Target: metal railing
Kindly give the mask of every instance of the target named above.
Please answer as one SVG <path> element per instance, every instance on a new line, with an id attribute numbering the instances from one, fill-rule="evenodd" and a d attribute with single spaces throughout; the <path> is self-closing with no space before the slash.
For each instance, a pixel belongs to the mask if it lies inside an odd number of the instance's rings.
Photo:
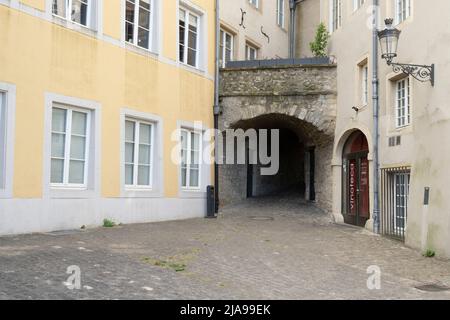
<path id="1" fill-rule="evenodd" d="M 383 235 L 392 238 L 402 241 L 405 241 L 409 202 L 409 193 L 410 177 L 411 167 L 397 167 L 395 168 L 385 168 L 381 170 L 381 231 Z"/>

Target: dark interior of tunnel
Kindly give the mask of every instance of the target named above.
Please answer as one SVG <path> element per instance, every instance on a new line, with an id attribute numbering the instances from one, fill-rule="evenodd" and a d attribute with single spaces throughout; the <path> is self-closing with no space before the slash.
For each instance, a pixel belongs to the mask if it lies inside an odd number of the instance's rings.
<path id="1" fill-rule="evenodd" d="M 297 194 L 303 197 L 305 190 L 305 168 L 304 164 L 305 154 L 305 149 L 304 144 L 294 132 L 288 129 L 280 128 L 279 169 L 277 175 L 261 175 L 261 164 L 250 166 L 247 184 L 251 184 L 251 192 L 247 193 L 248 197 L 252 197 L 265 196 L 290 193 Z"/>
<path id="2" fill-rule="evenodd" d="M 261 175 L 261 164 L 252 165 L 247 163 L 247 198 L 255 197 L 285 195 L 287 194 L 305 198 L 306 185 L 310 183 L 306 173 L 309 166 L 304 163 L 309 160 L 306 156 L 310 151 L 311 142 L 308 138 L 308 128 L 303 127 L 298 121 L 294 121 L 290 117 L 274 115 L 268 115 L 240 122 L 235 128 L 240 128 L 245 130 L 252 129 L 279 129 L 279 169 L 277 175 Z M 270 150 L 270 138 L 269 141 L 269 146 L 268 150 Z"/>

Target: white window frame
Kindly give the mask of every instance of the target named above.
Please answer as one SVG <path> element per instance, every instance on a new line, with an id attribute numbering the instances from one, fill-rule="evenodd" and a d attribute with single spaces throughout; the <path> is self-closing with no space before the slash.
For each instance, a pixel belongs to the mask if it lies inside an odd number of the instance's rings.
<path id="1" fill-rule="evenodd" d="M 393 173 L 394 193 L 395 204 L 394 215 L 394 228 L 397 232 L 402 231 L 406 231 L 407 223 L 407 211 L 409 199 L 410 183 L 410 173 Z M 404 228 L 398 226 L 397 221 L 399 217 L 404 220 Z M 405 192 L 401 193 L 398 192 L 399 187 L 403 187 Z M 403 207 L 398 200 L 400 198 L 404 198 Z M 402 217 L 399 214 L 400 209 L 403 209 L 404 213 Z M 400 184 L 398 179 L 403 179 L 404 184 Z"/>
<path id="2" fill-rule="evenodd" d="M 158 198 L 164 196 L 164 160 L 164 140 L 163 119 L 159 116 L 149 113 L 133 110 L 135 109 L 123 107 L 120 112 L 120 126 L 121 130 L 120 139 L 120 181 L 121 197 L 126 198 Z M 153 145 L 152 150 L 151 179 L 152 184 L 151 188 L 146 187 L 146 186 L 138 188 L 126 185 L 125 166 L 125 149 L 126 125 L 126 119 L 131 119 L 135 121 L 139 121 L 152 124 L 153 128 L 152 141 Z"/>
<path id="3" fill-rule="evenodd" d="M 220 45 L 222 57 L 222 67 L 225 68 L 226 66 L 227 61 L 226 60 L 226 49 L 227 51 L 226 42 L 226 37 L 227 35 L 231 37 L 231 46 L 230 51 L 231 49 L 230 58 L 231 60 L 229 61 L 232 61 L 234 57 L 234 38 L 235 36 L 231 33 L 222 28 L 220 30 L 220 34 L 222 35 L 220 41 Z"/>
<path id="4" fill-rule="evenodd" d="M 201 50 L 204 50 L 201 46 L 201 37 L 203 37 L 202 27 L 203 27 L 202 15 L 201 15 L 195 11 L 184 5 L 180 4 L 178 10 L 178 21 L 177 23 L 178 27 L 177 34 L 179 34 L 180 24 L 180 18 L 179 14 L 182 9 L 185 13 L 185 23 L 184 38 L 186 42 L 183 44 L 185 49 L 184 52 L 183 57 L 180 56 L 179 51 L 180 44 L 181 38 L 180 40 L 178 36 L 178 44 L 177 48 L 178 54 L 178 61 L 184 65 L 199 69 L 201 64 L 200 65 Z M 195 65 L 188 64 L 189 39 L 189 21 L 190 15 L 197 17 L 197 31 L 196 46 Z"/>
<path id="5" fill-rule="evenodd" d="M 412 108 L 411 103 L 411 82 L 409 77 L 406 77 L 395 82 L 395 110 L 396 128 L 401 128 L 409 126 L 411 123 L 411 112 Z"/>
<path id="6" fill-rule="evenodd" d="M 126 179 L 124 179 L 125 189 L 130 190 L 138 190 L 140 189 L 145 190 L 149 190 L 153 189 L 154 154 L 155 130 L 155 124 L 152 122 L 128 116 L 125 119 L 125 123 L 128 121 L 135 123 L 135 141 L 133 141 L 134 146 L 134 150 L 133 177 L 133 185 L 126 184 Z M 142 124 L 149 125 L 151 134 L 150 149 L 149 185 L 139 185 L 138 182 L 139 157 L 140 137 L 140 125 Z M 123 142 L 124 146 L 128 142 L 125 135 Z M 123 165 L 125 171 L 125 166 L 128 164 L 124 158 Z"/>
<path id="7" fill-rule="evenodd" d="M 361 80 L 361 101 L 363 106 L 364 106 L 368 105 L 369 97 L 369 70 L 367 62 L 366 64 L 361 67 L 361 71 L 362 75 Z"/>
<path id="8" fill-rule="evenodd" d="M 259 8 L 259 0 L 248 0 L 249 4 L 255 7 L 255 8 Z"/>
<path id="9" fill-rule="evenodd" d="M 203 159 L 203 133 L 199 131 L 191 129 L 184 127 L 180 128 L 180 141 L 181 143 L 181 134 L 186 131 L 188 139 L 187 142 L 187 147 L 188 153 L 187 151 L 186 166 L 186 186 L 183 186 L 182 181 L 182 163 L 180 163 L 180 181 L 181 189 L 185 191 L 200 191 L 202 186 L 202 169 L 203 163 L 202 165 Z M 199 151 L 198 149 L 199 154 L 198 175 L 198 186 L 190 186 L 190 174 L 192 162 L 191 156 L 192 148 L 192 133 L 193 133 L 199 136 Z M 180 144 L 180 158 L 181 156 L 182 145 Z"/>
<path id="10" fill-rule="evenodd" d="M 412 0 L 395 0 L 395 20 L 396 24 L 399 24 L 406 20 L 411 16 L 412 12 Z"/>
<path id="11" fill-rule="evenodd" d="M 354 10 L 355 11 L 357 11 L 359 9 L 365 4 L 366 0 L 353 0 L 354 6 L 353 4 Z"/>
<path id="12" fill-rule="evenodd" d="M 248 42 L 247 41 L 245 50 L 246 60 L 257 60 L 258 58 L 259 52 L 259 48 L 255 46 Z M 251 59 L 250 56 L 251 49 L 255 51 L 255 59 Z"/>
<path id="13" fill-rule="evenodd" d="M 139 15 L 140 9 L 139 0 L 135 0 L 135 4 L 133 35 L 133 40 L 134 41 L 130 42 L 126 40 L 126 29 L 127 23 L 126 16 L 127 0 L 124 0 L 124 21 L 123 25 L 125 42 L 145 50 L 152 51 L 154 44 L 153 45 L 154 37 L 154 29 L 156 25 L 155 22 L 155 10 L 156 12 L 155 0 L 150 0 L 150 17 L 148 34 L 149 38 L 148 48 L 139 45 L 138 41 L 139 21 Z"/>
<path id="14" fill-rule="evenodd" d="M 341 28 L 342 24 L 342 0 L 330 0 L 330 33 L 332 33 L 336 31 Z"/>
<path id="15" fill-rule="evenodd" d="M 276 17 L 277 15 L 277 25 L 282 28 L 285 28 L 285 0 L 277 0 Z M 281 12 L 280 10 L 281 7 Z"/>
<path id="16" fill-rule="evenodd" d="M 101 104 L 95 101 L 66 96 L 53 93 L 45 92 L 45 120 L 44 124 L 43 169 L 42 189 L 44 199 L 91 199 L 100 197 L 101 167 L 101 152 L 102 148 L 101 143 Z M 52 130 L 52 112 L 54 104 L 59 105 L 64 105 L 90 111 L 91 115 L 90 120 L 90 130 L 89 151 L 88 175 L 86 188 L 53 187 L 51 181 L 51 156 L 52 138 L 51 134 Z"/>
<path id="17" fill-rule="evenodd" d="M 64 158 L 59 160 L 64 160 L 63 175 L 63 183 L 56 183 L 50 182 L 50 186 L 53 188 L 77 189 L 86 190 L 88 185 L 89 163 L 89 153 L 91 137 L 91 111 L 82 108 L 55 103 L 52 108 L 52 113 L 54 109 L 62 109 L 67 111 L 65 122 L 66 121 L 64 148 Z M 71 156 L 70 155 L 71 151 L 72 125 L 72 115 L 74 111 L 77 112 L 86 114 L 85 156 L 84 163 L 84 175 L 82 184 L 70 183 L 69 178 Z M 51 134 L 55 133 L 52 129 Z M 50 159 L 54 158 L 51 154 Z"/>
<path id="18" fill-rule="evenodd" d="M 72 19 L 72 14 L 71 10 L 73 2 L 73 0 L 65 0 L 66 8 L 65 7 L 66 14 L 65 16 L 61 16 L 53 12 L 53 0 L 48 0 L 51 1 L 51 11 L 53 16 L 59 17 L 71 22 L 77 25 L 88 28 L 91 28 L 92 25 L 93 13 L 92 7 L 95 0 L 82 0 L 80 1 L 85 1 L 87 4 L 86 25 L 81 24 L 77 22 Z"/>
<path id="19" fill-rule="evenodd" d="M 4 83 L 0 82 L 0 99 L 3 99 L 0 114 L 0 149 L 0 156 L 3 164 L 0 168 L 1 172 L 0 179 L 0 198 L 12 198 L 13 194 L 12 190 L 14 167 L 14 155 L 15 133 L 15 114 L 16 92 L 16 86 L 8 83 Z"/>

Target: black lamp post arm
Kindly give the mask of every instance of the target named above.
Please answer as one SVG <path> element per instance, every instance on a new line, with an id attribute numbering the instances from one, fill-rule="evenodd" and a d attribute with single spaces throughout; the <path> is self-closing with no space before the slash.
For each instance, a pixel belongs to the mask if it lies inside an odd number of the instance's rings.
<path id="1" fill-rule="evenodd" d="M 410 75 L 419 81 L 424 82 L 430 81 L 433 87 L 434 85 L 434 71 L 435 67 L 433 63 L 431 66 L 425 65 L 405 64 L 399 63 L 395 63 L 391 62 L 390 65 L 392 65 L 395 73 L 399 73 L 402 72 L 406 74 Z"/>

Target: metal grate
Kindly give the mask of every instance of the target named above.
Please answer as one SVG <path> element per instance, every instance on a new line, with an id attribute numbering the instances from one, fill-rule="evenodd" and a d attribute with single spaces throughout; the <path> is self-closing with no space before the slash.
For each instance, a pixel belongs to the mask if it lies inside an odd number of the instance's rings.
<path id="1" fill-rule="evenodd" d="M 399 167 L 395 168 L 386 168 L 381 170 L 381 194 L 382 198 L 381 211 L 381 229 L 383 235 L 403 241 L 405 240 L 408 213 L 409 201 L 410 173 L 410 167 Z"/>

